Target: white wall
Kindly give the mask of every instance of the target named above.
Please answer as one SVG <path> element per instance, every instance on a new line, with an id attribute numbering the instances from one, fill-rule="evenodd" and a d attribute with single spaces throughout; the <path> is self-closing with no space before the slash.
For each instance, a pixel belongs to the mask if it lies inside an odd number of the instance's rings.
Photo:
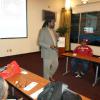
<path id="1" fill-rule="evenodd" d="M 39 50 L 37 43 L 38 34 L 39 30 L 41 27 L 43 23 L 42 18 L 42 11 L 43 9 L 48 10 L 55 11 L 57 13 L 57 17 L 56 28 L 59 23 L 60 11 L 63 6 L 64 8 L 64 0 L 27 0 L 27 11 L 28 17 L 27 15 L 28 25 L 28 38 L 12 39 L 0 39 L 0 57 L 14 55 L 26 53 L 33 52 L 35 52 Z"/>
<path id="2" fill-rule="evenodd" d="M 72 4 L 71 2 L 72 6 L 72 9 L 73 13 L 87 12 L 94 11 L 100 11 L 100 0 L 88 0 L 90 1 L 86 4 L 85 5 L 80 2 L 80 0 L 72 0 Z M 91 46 L 92 50 L 93 48 L 93 53 L 96 55 L 100 56 L 100 47 L 99 46 L 97 47 L 95 46 Z M 72 51 L 78 44 L 72 43 L 71 46 Z"/>
<path id="3" fill-rule="evenodd" d="M 57 14 L 57 18 L 56 27 L 57 27 L 59 23 L 60 11 L 63 6 L 64 8 L 64 1 L 66 0 L 27 0 L 27 11 L 28 17 L 27 15 L 28 23 L 28 38 L 18 39 L 0 39 L 0 57 L 14 55 L 26 53 L 33 52 L 35 52 L 39 50 L 37 43 L 38 34 L 39 30 L 41 27 L 43 23 L 42 18 L 42 10 L 45 9 L 55 11 Z M 98 3 L 89 4 L 85 5 L 79 5 L 81 4 L 80 0 L 72 0 L 72 4 L 73 10 L 74 13 L 86 11 L 89 11 L 100 10 L 100 2 Z M 98 47 L 92 46 L 94 53 L 94 54 L 99 55 L 100 55 L 100 47 Z M 73 44 L 72 42 L 71 46 L 72 50 L 76 47 L 77 44 Z M 96 0 L 89 0 L 89 2 L 92 1 L 90 2 L 98 1 Z M 100 0 L 98 0 L 99 2 Z M 79 6 L 76 6 L 77 5 Z"/>

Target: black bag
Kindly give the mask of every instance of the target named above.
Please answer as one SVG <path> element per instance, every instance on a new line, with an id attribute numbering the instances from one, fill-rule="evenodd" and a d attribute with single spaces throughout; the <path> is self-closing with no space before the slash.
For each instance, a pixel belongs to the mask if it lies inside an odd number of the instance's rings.
<path id="1" fill-rule="evenodd" d="M 68 89 L 64 91 L 62 95 L 62 99 L 60 100 L 82 100 L 82 98 L 80 97 L 81 96 L 71 90 L 69 89 Z"/>
<path id="2" fill-rule="evenodd" d="M 62 97 L 62 92 L 64 92 L 62 91 L 62 85 L 64 84 L 62 82 L 59 82 L 59 81 L 58 82 L 51 82 L 45 86 L 43 92 L 40 93 L 37 100 L 61 100 L 61 97 Z M 66 85 L 67 88 L 67 85 Z M 64 89 L 63 90 L 64 90 Z"/>

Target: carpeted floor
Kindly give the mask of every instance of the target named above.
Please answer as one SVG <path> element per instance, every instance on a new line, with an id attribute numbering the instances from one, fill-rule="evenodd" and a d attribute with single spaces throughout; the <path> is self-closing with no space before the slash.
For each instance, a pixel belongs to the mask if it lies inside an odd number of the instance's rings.
<path id="1" fill-rule="evenodd" d="M 65 62 L 66 62 L 65 58 L 60 58 L 59 61 L 59 67 L 55 75 L 55 77 L 56 79 L 61 81 L 67 84 L 68 84 L 69 88 L 83 95 L 92 99 L 93 100 L 99 100 L 100 96 L 100 91 L 99 93 L 100 89 L 100 79 L 94 88 L 93 86 L 92 88 L 92 85 L 94 81 L 94 71 L 91 65 L 89 69 L 89 70 L 86 76 L 81 79 L 79 78 L 74 77 L 71 72 L 70 63 L 69 66 L 69 70 L 68 68 L 69 72 L 69 73 L 64 76 L 63 77 L 62 73 L 65 72 Z"/>
<path id="2" fill-rule="evenodd" d="M 100 79 L 94 88 L 93 86 L 92 88 L 92 84 L 94 80 L 94 72 L 92 67 L 90 65 L 89 71 L 87 75 L 81 79 L 80 78 L 76 78 L 71 74 L 70 61 L 69 64 L 69 70 L 70 72 L 64 76 L 61 74 L 63 74 L 65 70 L 65 66 L 66 60 L 64 57 L 60 57 L 59 60 L 59 66 L 56 73 L 55 73 L 54 77 L 57 81 L 61 81 L 67 84 L 68 84 L 69 88 L 87 97 L 91 98 L 91 100 L 99 100 L 100 98 Z M 3 66 L 9 63 L 13 60 L 16 60 L 20 66 L 32 72 L 41 76 L 42 76 L 42 59 L 40 57 L 40 52 L 34 52 L 36 53 L 31 53 L 18 55 L 7 57 L 0 57 L 0 66 Z"/>

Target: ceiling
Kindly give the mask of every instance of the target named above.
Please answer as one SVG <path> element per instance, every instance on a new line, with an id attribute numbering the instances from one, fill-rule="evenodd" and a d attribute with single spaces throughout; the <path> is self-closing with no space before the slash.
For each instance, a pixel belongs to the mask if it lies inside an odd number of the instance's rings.
<path id="1" fill-rule="evenodd" d="M 78 5 L 83 5 L 81 1 L 82 0 L 71 0 L 71 6 L 74 7 Z M 88 4 L 91 3 L 93 3 L 100 2 L 100 0 L 88 0 Z"/>

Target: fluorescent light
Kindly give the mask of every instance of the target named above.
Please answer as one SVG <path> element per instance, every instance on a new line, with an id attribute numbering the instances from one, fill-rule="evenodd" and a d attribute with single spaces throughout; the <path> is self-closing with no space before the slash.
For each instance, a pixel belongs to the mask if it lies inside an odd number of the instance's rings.
<path id="1" fill-rule="evenodd" d="M 65 9 L 70 9 L 71 7 L 71 0 L 66 0 L 65 3 Z"/>
<path id="2" fill-rule="evenodd" d="M 81 0 L 83 4 L 89 3 L 88 2 L 88 0 Z"/>

